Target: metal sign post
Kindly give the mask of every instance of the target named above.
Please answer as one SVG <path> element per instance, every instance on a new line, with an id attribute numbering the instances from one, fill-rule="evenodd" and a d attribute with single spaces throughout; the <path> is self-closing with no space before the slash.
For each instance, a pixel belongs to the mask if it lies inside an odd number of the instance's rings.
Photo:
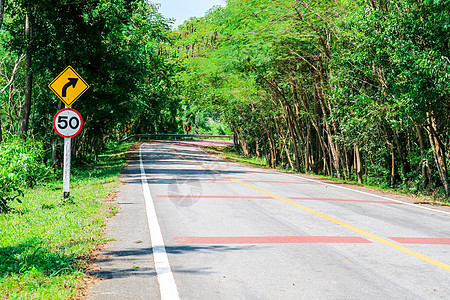
<path id="1" fill-rule="evenodd" d="M 70 194 L 70 176 L 71 156 L 71 138 L 64 138 L 64 159 L 63 180 L 63 198 L 65 199 L 69 198 Z"/>

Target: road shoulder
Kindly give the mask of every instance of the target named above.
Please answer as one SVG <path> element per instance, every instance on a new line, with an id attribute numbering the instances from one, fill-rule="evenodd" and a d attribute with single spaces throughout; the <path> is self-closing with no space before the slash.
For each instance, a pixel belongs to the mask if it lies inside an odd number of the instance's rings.
<path id="1" fill-rule="evenodd" d="M 128 156 L 128 164 L 122 171 L 121 180 L 122 184 L 118 191 L 116 200 L 120 208 L 116 216 L 110 219 L 106 228 L 107 237 L 111 239 L 98 254 L 94 262 L 96 271 L 92 274 L 96 279 L 96 285 L 88 290 L 89 295 L 88 299 L 96 300 L 107 299 L 159 299 L 159 290 L 154 267 L 148 227 L 142 225 L 147 223 L 145 206 L 140 177 L 138 154 L 138 144 L 134 144 Z"/>

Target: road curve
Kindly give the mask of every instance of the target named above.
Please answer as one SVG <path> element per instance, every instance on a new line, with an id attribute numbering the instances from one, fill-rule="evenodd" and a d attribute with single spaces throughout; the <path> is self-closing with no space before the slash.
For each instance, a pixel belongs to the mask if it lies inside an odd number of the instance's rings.
<path id="1" fill-rule="evenodd" d="M 224 161 L 208 154 L 197 148 L 195 142 L 156 142 L 142 145 L 140 153 L 124 171 L 124 184 L 119 193 L 120 213 L 108 226 L 110 234 L 114 239 L 101 254 L 97 276 L 104 279 L 91 290 L 91 299 L 373 299 L 450 299 L 450 212 L 447 208 L 431 209 L 412 205 L 400 197 L 388 196 L 307 177 L 245 166 Z"/>

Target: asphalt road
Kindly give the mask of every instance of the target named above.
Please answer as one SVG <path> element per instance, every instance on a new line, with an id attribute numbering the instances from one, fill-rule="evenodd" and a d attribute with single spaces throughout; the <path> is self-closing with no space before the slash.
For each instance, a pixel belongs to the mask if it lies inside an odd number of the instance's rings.
<path id="1" fill-rule="evenodd" d="M 250 167 L 227 162 L 207 154 L 190 142 L 173 144 L 167 143 L 142 144 L 140 152 L 124 171 L 124 183 L 119 192 L 120 213 L 108 224 L 109 235 L 114 238 L 102 253 L 98 262 L 100 283 L 91 290 L 91 299 L 227 299 L 450 299 L 450 209 L 415 204 L 409 199 L 303 176 Z"/>

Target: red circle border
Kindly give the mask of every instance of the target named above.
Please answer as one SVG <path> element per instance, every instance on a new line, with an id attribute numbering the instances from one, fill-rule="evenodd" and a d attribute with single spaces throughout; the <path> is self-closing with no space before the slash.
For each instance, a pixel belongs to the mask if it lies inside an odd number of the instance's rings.
<path id="1" fill-rule="evenodd" d="M 64 108 L 57 112 L 53 120 L 53 127 L 56 133 L 60 136 L 64 138 L 70 138 L 74 137 L 80 133 L 82 129 L 83 125 L 83 120 L 80 113 L 74 109 L 70 108 Z M 74 134 L 70 136 L 66 136 L 59 133 L 55 125 L 57 116 L 64 111 L 67 111 L 65 110 L 69 110 L 74 112 L 79 116 L 81 123 L 79 130 Z"/>

